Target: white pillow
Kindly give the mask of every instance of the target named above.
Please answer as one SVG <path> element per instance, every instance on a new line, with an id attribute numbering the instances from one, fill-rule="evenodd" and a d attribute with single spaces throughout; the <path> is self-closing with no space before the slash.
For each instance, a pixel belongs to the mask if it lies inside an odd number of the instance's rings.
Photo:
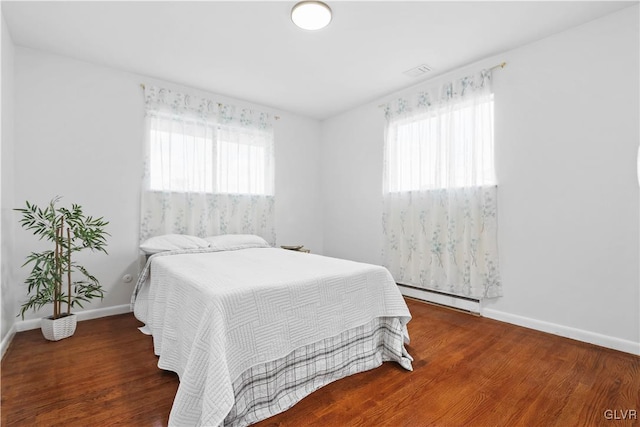
<path id="1" fill-rule="evenodd" d="M 249 248 L 267 248 L 272 247 L 261 237 L 256 235 L 242 234 L 224 234 L 226 235 L 211 236 L 203 238 L 210 244 L 211 249 L 216 249 L 221 251 L 225 250 L 229 250 Z"/>
<path id="2" fill-rule="evenodd" d="M 188 235 L 172 234 L 168 234 L 150 238 L 140 245 L 140 249 L 147 254 L 153 254 L 165 251 L 206 248 L 209 247 L 209 242 L 199 237 Z"/>

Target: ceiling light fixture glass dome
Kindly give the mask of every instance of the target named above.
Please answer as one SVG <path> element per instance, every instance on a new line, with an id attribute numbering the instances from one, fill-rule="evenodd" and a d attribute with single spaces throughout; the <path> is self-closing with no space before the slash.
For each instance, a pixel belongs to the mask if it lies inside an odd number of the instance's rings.
<path id="1" fill-rule="evenodd" d="M 331 10 L 328 5 L 320 1 L 303 1 L 296 4 L 292 9 L 291 14 L 291 18 L 295 25 L 306 30 L 318 30 L 324 28 L 331 22 L 332 16 Z"/>

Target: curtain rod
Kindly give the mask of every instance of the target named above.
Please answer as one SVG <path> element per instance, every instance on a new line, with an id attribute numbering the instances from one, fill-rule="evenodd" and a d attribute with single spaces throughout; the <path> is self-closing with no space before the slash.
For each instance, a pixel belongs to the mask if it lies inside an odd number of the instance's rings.
<path id="1" fill-rule="evenodd" d="M 489 68 L 490 71 L 492 71 L 496 69 L 500 69 L 504 68 L 507 64 L 506 62 L 501 62 L 501 63 Z M 378 108 L 382 108 L 386 106 L 388 104 L 386 103 L 378 105 Z M 419 84 L 414 85 L 414 87 L 417 86 L 422 83 L 417 83 Z M 440 76 L 436 76 L 433 78 L 437 78 Z M 448 74 L 450 73 L 445 73 Z"/>
<path id="2" fill-rule="evenodd" d="M 141 83 L 140 82 L 140 86 L 142 90 L 145 90 L 145 84 Z M 281 119 L 280 118 L 280 116 L 276 115 L 274 115 L 274 119 L 277 120 Z M 223 105 L 223 104 L 218 102 L 217 104 L 219 107 Z"/>

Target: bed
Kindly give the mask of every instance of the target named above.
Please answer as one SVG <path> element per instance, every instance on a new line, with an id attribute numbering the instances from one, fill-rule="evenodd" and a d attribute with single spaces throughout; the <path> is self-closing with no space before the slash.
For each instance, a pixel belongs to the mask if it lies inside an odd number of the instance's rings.
<path id="1" fill-rule="evenodd" d="M 380 366 L 384 361 L 394 361 L 410 372 L 412 359 L 403 345 L 408 342 L 407 324 L 411 317 L 407 306 L 389 272 L 382 267 L 271 247 L 258 236 L 231 235 L 215 237 L 196 247 L 173 247 L 150 255 L 136 285 L 132 298 L 133 314 L 146 325 L 140 330 L 151 335 L 159 368 L 178 373 L 180 382 L 170 415 L 169 424 L 183 426 L 242 426 L 251 424 L 286 410 L 317 389 L 335 380 Z"/>

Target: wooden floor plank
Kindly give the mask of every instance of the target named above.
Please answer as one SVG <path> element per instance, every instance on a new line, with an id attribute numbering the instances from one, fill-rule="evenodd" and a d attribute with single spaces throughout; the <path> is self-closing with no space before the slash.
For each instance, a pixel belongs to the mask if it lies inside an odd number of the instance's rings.
<path id="1" fill-rule="evenodd" d="M 640 426 L 639 419 L 607 419 L 640 411 L 640 357 L 414 301 L 407 300 L 413 317 L 409 327 L 412 341 L 407 347 L 414 360 L 414 372 L 407 372 L 394 363 L 332 383 L 309 396 L 289 410 L 257 424 L 261 426 L 510 426 Z M 104 426 L 116 424 L 126 426 L 165 426 L 178 385 L 176 374 L 158 369 L 151 338 L 140 333 L 137 328 L 141 324 L 130 314 L 80 322 L 74 337 L 57 342 L 47 342 L 38 330 L 17 333 L 1 364 L 1 421 L 3 426 Z"/>

